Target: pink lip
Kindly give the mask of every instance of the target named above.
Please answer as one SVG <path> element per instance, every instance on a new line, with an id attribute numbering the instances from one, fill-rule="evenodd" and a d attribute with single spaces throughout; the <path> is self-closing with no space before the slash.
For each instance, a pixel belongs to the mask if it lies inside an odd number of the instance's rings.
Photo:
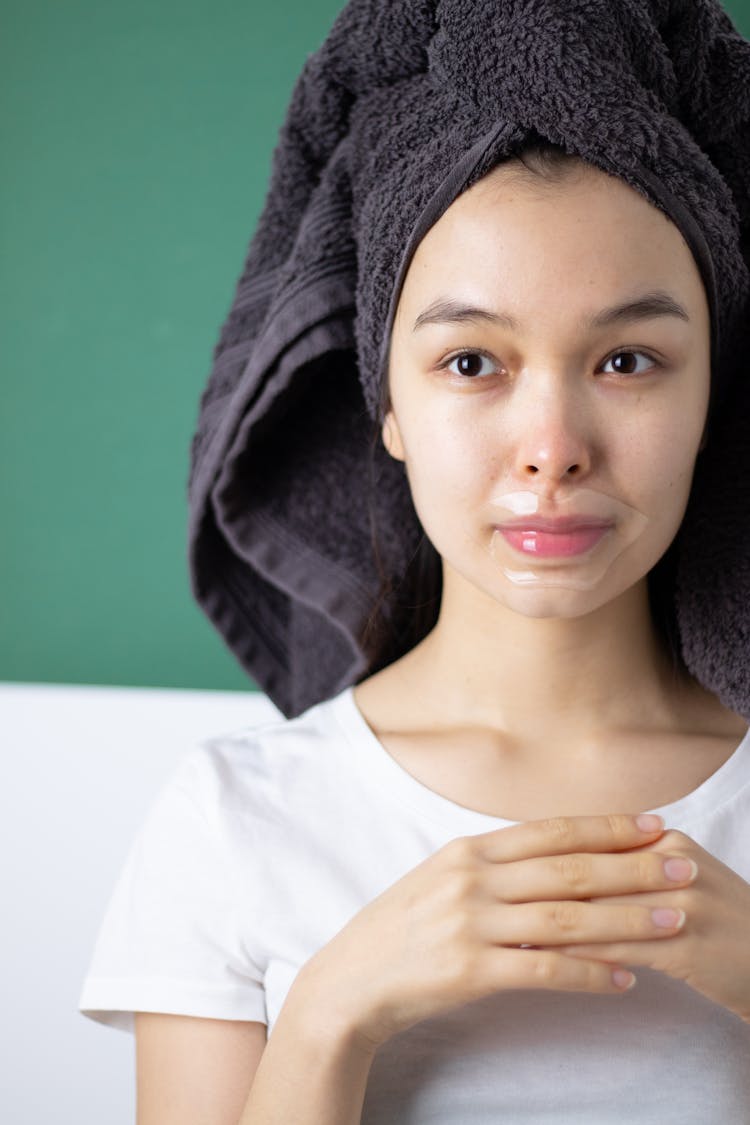
<path id="1" fill-rule="evenodd" d="M 539 557 L 570 557 L 585 553 L 593 548 L 614 525 L 610 522 L 578 516 L 565 518 L 549 519 L 524 517 L 506 522 L 498 528 L 511 546 L 523 554 Z"/>

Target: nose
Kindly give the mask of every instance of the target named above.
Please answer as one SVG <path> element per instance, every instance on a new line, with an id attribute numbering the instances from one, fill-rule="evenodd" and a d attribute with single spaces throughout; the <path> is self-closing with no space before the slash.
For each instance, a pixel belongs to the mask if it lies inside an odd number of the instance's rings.
<path id="1" fill-rule="evenodd" d="M 543 479 L 552 482 L 585 477 L 591 469 L 592 457 L 592 442 L 585 410 L 582 403 L 574 401 L 576 396 L 567 396 L 559 390 L 526 402 L 526 408 L 518 419 L 519 427 L 515 455 L 516 476 L 527 481 L 534 477 L 538 483 Z"/>

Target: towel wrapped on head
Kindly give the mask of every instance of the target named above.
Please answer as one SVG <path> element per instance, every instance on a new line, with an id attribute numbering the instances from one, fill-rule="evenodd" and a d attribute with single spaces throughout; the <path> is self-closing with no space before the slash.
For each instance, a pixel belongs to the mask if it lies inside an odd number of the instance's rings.
<path id="1" fill-rule="evenodd" d="M 712 396 L 708 445 L 698 458 L 688 511 L 672 548 L 664 595 L 684 664 L 730 708 L 750 717 L 750 376 L 746 369 L 750 331 L 750 47 L 716 0 L 434 0 L 350 0 L 296 82 L 275 151 L 268 194 L 217 347 L 191 450 L 189 556 L 194 595 L 244 668 L 288 717 L 333 694 L 408 650 L 436 619 L 424 572 L 429 559 L 402 465 L 388 457 L 379 438 L 390 331 L 403 279 L 417 244 L 456 197 L 495 165 L 540 137 L 626 181 L 675 222 L 693 253 L 705 286 L 711 317 Z"/>

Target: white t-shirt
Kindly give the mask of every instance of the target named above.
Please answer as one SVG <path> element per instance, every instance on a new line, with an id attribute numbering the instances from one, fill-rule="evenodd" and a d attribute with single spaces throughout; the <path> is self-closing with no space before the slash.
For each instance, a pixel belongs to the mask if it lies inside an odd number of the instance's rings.
<path id="1" fill-rule="evenodd" d="M 513 822 L 470 810 L 432 791 L 399 766 L 373 735 L 348 689 L 293 720 L 277 720 L 218 739 L 188 752 L 162 791 L 133 844 L 105 914 L 78 1006 L 86 1016 L 131 1031 L 136 1010 L 266 1022 L 270 1033 L 291 984 L 301 966 L 372 899 L 453 838 L 510 826 Z M 735 1125 L 750 1121 L 750 1024 L 667 975 L 638 967 L 636 988 L 621 996 L 527 990 L 503 991 L 418 1024 L 388 1041 L 375 1055 L 367 1089 L 361 1125 L 623 1125 Z M 750 731 L 730 758 L 694 792 L 657 811 L 750 883 Z"/>

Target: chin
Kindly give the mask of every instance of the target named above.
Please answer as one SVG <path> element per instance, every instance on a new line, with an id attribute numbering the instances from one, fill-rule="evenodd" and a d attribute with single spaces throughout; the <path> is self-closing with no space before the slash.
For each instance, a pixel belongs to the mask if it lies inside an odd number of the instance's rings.
<path id="1" fill-rule="evenodd" d="M 506 573 L 495 575 L 485 589 L 492 598 L 516 614 L 532 619 L 571 619 L 585 616 L 634 593 L 639 586 L 647 584 L 648 573 L 663 555 L 668 545 L 644 539 L 630 545 L 614 560 L 591 560 L 588 565 L 550 568 L 548 582 L 544 582 L 544 568 L 537 568 L 537 578 L 524 583 L 520 576 L 524 573 L 523 565 L 513 569 L 519 580 L 514 580 Z"/>
<path id="2" fill-rule="evenodd" d="M 537 588 L 531 589 L 511 589 L 498 598 L 509 610 L 522 616 L 538 619 L 570 619 L 586 615 L 612 600 L 615 595 L 602 589 L 576 590 L 559 587 Z"/>
<path id="3" fill-rule="evenodd" d="M 609 564 L 581 566 L 574 565 L 549 568 L 548 583 L 539 580 L 543 575 L 543 568 L 538 568 L 538 578 L 527 583 L 514 580 L 496 566 L 494 560 L 488 567 L 486 562 L 471 566 L 458 566 L 443 554 L 444 583 L 452 588 L 458 597 L 458 604 L 475 605 L 480 613 L 491 612 L 493 605 L 519 616 L 531 619 L 570 619 L 581 618 L 634 593 L 642 583 L 646 587 L 648 573 L 666 549 L 662 544 L 641 542 L 634 544 Z M 525 569 L 522 562 L 513 570 L 520 575 Z"/>

